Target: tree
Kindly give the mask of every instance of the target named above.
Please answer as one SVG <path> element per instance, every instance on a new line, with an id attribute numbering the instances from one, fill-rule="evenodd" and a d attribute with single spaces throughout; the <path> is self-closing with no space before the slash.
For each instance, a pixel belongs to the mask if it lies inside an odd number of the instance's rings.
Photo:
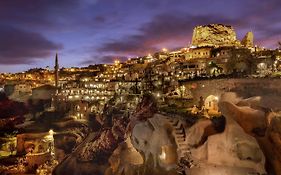
<path id="1" fill-rule="evenodd" d="M 281 41 L 279 41 L 278 44 L 278 48 L 281 49 Z"/>

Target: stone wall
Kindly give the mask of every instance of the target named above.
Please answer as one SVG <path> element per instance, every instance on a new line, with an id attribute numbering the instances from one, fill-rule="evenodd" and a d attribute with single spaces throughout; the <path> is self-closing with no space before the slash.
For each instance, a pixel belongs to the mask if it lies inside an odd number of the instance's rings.
<path id="1" fill-rule="evenodd" d="M 222 93 L 227 92 L 235 92 L 240 96 L 244 98 L 248 98 L 254 96 L 271 96 L 276 97 L 281 96 L 281 79 L 259 78 L 261 79 L 242 78 L 240 79 L 221 79 L 209 80 L 193 81 L 187 82 L 186 81 L 185 86 L 189 88 L 192 94 L 193 98 L 193 100 L 191 100 L 190 105 L 198 105 L 199 100 L 201 95 L 205 100 L 209 95 L 213 95 L 219 97 L 220 97 Z"/>

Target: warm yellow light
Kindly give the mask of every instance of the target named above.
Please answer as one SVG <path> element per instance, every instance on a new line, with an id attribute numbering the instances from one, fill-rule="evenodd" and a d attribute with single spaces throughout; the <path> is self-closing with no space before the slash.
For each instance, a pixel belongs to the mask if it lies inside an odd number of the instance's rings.
<path id="1" fill-rule="evenodd" d="M 165 48 L 162 49 L 163 52 L 167 52 L 167 49 Z"/>
<path id="2" fill-rule="evenodd" d="M 166 154 L 163 149 L 162 152 L 159 156 L 159 157 L 161 160 L 165 160 L 166 158 Z"/>
<path id="3" fill-rule="evenodd" d="M 49 135 L 51 135 L 51 137 L 54 133 L 55 132 L 51 129 L 50 131 L 49 129 Z"/>

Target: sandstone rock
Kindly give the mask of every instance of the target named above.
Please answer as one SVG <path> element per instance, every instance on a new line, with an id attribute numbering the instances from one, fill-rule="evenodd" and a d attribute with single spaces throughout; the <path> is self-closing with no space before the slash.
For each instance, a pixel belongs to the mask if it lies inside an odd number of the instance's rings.
<path id="1" fill-rule="evenodd" d="M 193 147 L 197 147 L 198 145 L 203 144 L 202 141 L 206 140 L 207 136 L 206 132 L 205 131 L 208 127 L 212 126 L 212 124 L 211 120 L 202 120 L 193 125 L 187 134 L 187 140 L 189 145 Z"/>
<path id="2" fill-rule="evenodd" d="M 175 152 L 171 152 L 170 151 L 171 155 L 167 155 L 166 153 L 165 157 L 174 157 L 176 153 L 176 147 L 177 147 L 173 141 L 173 137 L 168 130 L 167 123 L 164 116 L 157 114 L 156 113 L 153 117 L 144 122 L 141 122 L 135 125 L 132 131 L 132 135 L 131 138 L 133 146 L 140 152 L 142 153 L 144 157 L 143 157 L 146 162 L 150 157 L 151 156 L 153 160 L 153 165 L 155 168 L 159 166 L 167 170 L 177 163 L 176 159 L 173 163 L 168 164 L 162 163 L 159 156 L 161 155 L 163 146 L 164 147 L 170 147 Z M 168 166 L 170 165 L 171 167 Z"/>
<path id="3" fill-rule="evenodd" d="M 280 115 L 273 117 L 270 121 L 270 122 L 269 126 L 266 132 L 266 136 L 262 138 L 256 138 L 264 149 L 264 151 L 271 166 L 272 167 L 268 167 L 269 169 L 273 168 L 276 175 L 281 175 L 281 116 Z"/>
<path id="4" fill-rule="evenodd" d="M 250 107 L 246 106 L 238 106 L 232 103 L 228 102 L 220 102 L 220 109 L 223 115 L 228 116 L 235 120 L 244 130 L 246 133 L 255 136 L 256 134 L 260 135 L 260 133 L 255 133 L 255 130 L 265 130 L 266 126 L 266 119 L 265 112 L 260 110 L 254 109 Z"/>
<path id="5" fill-rule="evenodd" d="M 242 38 L 241 44 L 246 47 L 254 47 L 254 34 L 251 32 L 247 32 L 247 33 L 243 39 Z"/>
<path id="6" fill-rule="evenodd" d="M 234 92 L 227 92 L 229 93 L 224 93 L 220 96 L 219 101 L 222 102 L 226 101 L 231 102 L 234 104 L 236 104 L 242 100 L 242 98 L 238 97 L 238 95 Z"/>
<path id="7" fill-rule="evenodd" d="M 157 103 L 153 95 L 149 94 L 145 94 L 143 97 L 141 102 L 137 105 L 136 110 L 133 116 L 135 118 L 138 120 L 145 120 L 151 117 L 153 117 L 153 114 L 157 112 L 158 108 L 157 107 Z"/>
<path id="8" fill-rule="evenodd" d="M 278 109 L 278 105 L 280 107 L 280 102 L 271 95 L 263 97 L 253 97 L 246 99 L 242 100 L 235 105 L 229 102 L 223 102 L 222 113 L 230 116 L 236 119 L 238 122 L 247 133 L 251 135 L 254 135 L 264 153 L 266 157 L 268 174 L 272 174 L 281 175 L 281 116 L 279 113 L 273 112 L 269 109 Z M 256 131 L 262 132 L 264 134 L 257 134 Z M 238 105 L 242 106 L 242 108 L 237 106 Z M 248 110 L 243 110 L 245 108 Z"/>
<path id="9" fill-rule="evenodd" d="M 107 170 L 107 172 L 109 172 L 112 174 L 116 175 L 120 175 L 123 173 L 127 174 L 125 175 L 130 175 L 139 174 L 139 172 L 144 162 L 144 161 L 140 153 L 132 146 L 130 138 L 128 138 L 125 142 L 121 143 L 115 151 L 114 151 L 109 160 L 110 164 L 110 169 Z"/>
<path id="10" fill-rule="evenodd" d="M 187 141 L 190 146 L 191 154 L 191 158 L 193 159 L 195 166 L 187 170 L 188 173 L 192 175 L 223 174 L 257 174 L 257 173 L 264 174 L 265 172 L 265 159 L 263 154 L 255 138 L 247 134 L 232 117 L 227 112 L 226 119 L 226 123 L 225 130 L 221 133 L 211 135 L 207 138 L 203 144 L 198 144 L 203 136 L 204 133 L 202 128 L 210 127 L 208 126 L 211 124 L 205 121 L 200 121 L 189 129 L 189 132 L 187 136 Z M 225 102 L 220 108 L 225 108 Z M 226 110 L 222 110 L 223 113 Z M 201 138 L 199 139 L 193 139 L 195 138 Z"/>
<path id="11" fill-rule="evenodd" d="M 108 165 L 106 163 L 102 165 L 89 161 L 82 161 L 78 160 L 79 154 L 82 152 L 83 148 L 87 147 L 88 146 L 87 143 L 91 143 L 97 136 L 98 135 L 94 133 L 90 133 L 87 137 L 71 154 L 64 158 L 62 162 L 56 167 L 52 173 L 52 174 L 56 175 L 60 175 L 64 174 L 69 175 L 81 175 L 88 174 L 103 175 Z"/>
<path id="12" fill-rule="evenodd" d="M 236 34 L 233 28 L 230 26 L 225 25 L 221 24 L 209 24 L 211 25 L 199 26 L 195 27 L 193 34 L 192 41 L 192 45 L 197 47 L 210 46 L 214 47 L 223 46 L 236 46 L 240 45 L 240 43 L 236 38 Z"/>

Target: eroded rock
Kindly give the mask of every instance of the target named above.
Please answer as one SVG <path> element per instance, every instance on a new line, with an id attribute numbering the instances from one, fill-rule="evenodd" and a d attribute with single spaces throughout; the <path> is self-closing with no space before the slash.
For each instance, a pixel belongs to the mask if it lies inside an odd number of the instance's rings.
<path id="1" fill-rule="evenodd" d="M 267 168 L 269 174 L 273 174 L 280 175 L 281 173 L 281 117 L 280 113 L 271 111 L 273 110 L 277 110 L 281 107 L 280 99 L 269 96 L 263 97 L 259 96 L 241 100 L 235 104 L 224 100 L 221 104 L 222 113 L 227 115 L 235 119 L 244 130 L 246 132 L 250 135 L 254 136 L 258 142 L 266 158 L 266 162 Z"/>
<path id="2" fill-rule="evenodd" d="M 211 122 L 207 120 L 200 121 L 194 125 L 190 128 L 187 137 L 187 141 L 191 151 L 191 157 L 195 163 L 193 163 L 197 166 L 191 168 L 187 170 L 191 175 L 218 174 L 245 174 L 245 175 L 258 173 L 263 174 L 265 173 L 265 159 L 263 153 L 254 137 L 248 135 L 238 123 L 229 115 L 225 115 L 226 121 L 225 130 L 221 133 L 215 133 L 212 135 L 208 136 L 206 140 L 203 144 L 199 144 L 206 135 L 206 128 L 211 127 Z M 225 108 L 223 105 L 221 108 Z"/>
<path id="3" fill-rule="evenodd" d="M 111 174 L 118 175 L 126 174 L 127 175 L 131 175 L 140 174 L 144 162 L 143 158 L 139 152 L 135 149 L 131 143 L 131 141 L 129 137 L 125 142 L 121 143 L 118 147 L 113 153 L 109 159 L 110 166 L 111 167 L 107 169 L 106 173 L 107 175 Z"/>
<path id="4" fill-rule="evenodd" d="M 208 46 L 217 46 L 215 47 L 222 46 L 236 46 L 240 45 L 240 43 L 236 38 L 236 34 L 233 28 L 230 26 L 225 25 L 221 24 L 211 24 L 209 25 L 199 26 L 195 27 L 195 28 L 193 32 L 192 43 L 193 46 L 201 47 Z"/>
<path id="5" fill-rule="evenodd" d="M 247 32 L 247 33 L 244 37 L 241 42 L 242 45 L 246 47 L 254 47 L 254 36 L 253 32 Z"/>

